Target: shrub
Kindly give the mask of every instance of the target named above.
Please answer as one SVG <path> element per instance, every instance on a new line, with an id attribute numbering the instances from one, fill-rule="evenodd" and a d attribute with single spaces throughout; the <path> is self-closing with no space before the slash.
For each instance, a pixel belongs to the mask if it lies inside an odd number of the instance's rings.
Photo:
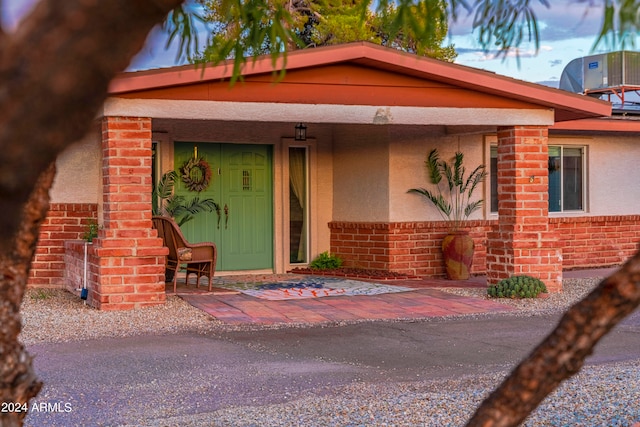
<path id="1" fill-rule="evenodd" d="M 93 239 L 97 237 L 99 228 L 98 224 L 96 220 L 92 218 L 89 218 L 85 227 L 85 230 L 82 236 L 82 239 L 90 243 L 94 240 Z"/>
<path id="2" fill-rule="evenodd" d="M 544 283 L 540 280 L 529 276 L 524 275 L 522 276 L 514 276 L 508 279 L 504 279 L 497 284 L 488 287 L 488 296 L 496 298 L 533 298 L 537 297 L 539 293 L 546 293 L 547 289 Z"/>
<path id="3" fill-rule="evenodd" d="M 342 260 L 336 255 L 332 255 L 325 251 L 317 256 L 310 264 L 310 268 L 313 269 L 323 270 L 340 268 L 342 264 Z"/>

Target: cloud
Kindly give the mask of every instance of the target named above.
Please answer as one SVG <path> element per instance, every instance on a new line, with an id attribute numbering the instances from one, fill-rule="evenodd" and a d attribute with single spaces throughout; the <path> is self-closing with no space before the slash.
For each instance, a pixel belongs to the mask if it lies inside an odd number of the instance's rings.
<path id="1" fill-rule="evenodd" d="M 536 18 L 540 35 L 540 41 L 545 43 L 570 38 L 591 37 L 595 40 L 601 26 L 604 11 L 602 2 L 574 0 L 555 0 L 548 9 L 538 1 L 531 2 L 533 11 Z M 455 23 L 450 23 L 449 32 L 450 36 L 468 36 L 472 34 L 473 15 L 467 15 L 463 13 Z"/>
<path id="2" fill-rule="evenodd" d="M 481 54 L 483 53 L 482 49 L 476 48 L 461 47 L 455 46 L 455 48 L 456 52 L 460 55 L 467 54 Z"/>
<path id="3" fill-rule="evenodd" d="M 535 58 L 539 57 L 541 51 L 549 51 L 552 49 L 548 47 L 544 49 L 541 47 L 539 52 L 532 48 L 510 48 L 506 53 L 495 50 L 487 52 L 483 52 L 482 50 L 477 50 L 473 53 L 477 56 L 479 60 L 486 61 L 500 60 L 501 61 L 506 58 L 518 58 L 522 59 L 529 58 Z"/>
<path id="4" fill-rule="evenodd" d="M 542 8 L 536 15 L 539 21 L 545 24 L 539 26 L 541 38 L 546 42 L 566 39 L 571 38 L 591 37 L 595 38 L 600 29 L 604 12 L 603 6 L 601 2 L 589 2 L 573 0 L 566 0 L 562 1 L 554 1 L 550 9 Z"/>

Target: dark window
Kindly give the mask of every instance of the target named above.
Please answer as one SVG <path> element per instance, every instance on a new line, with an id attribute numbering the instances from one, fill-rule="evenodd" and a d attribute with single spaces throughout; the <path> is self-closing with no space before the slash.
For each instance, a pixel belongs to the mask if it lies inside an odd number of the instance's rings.
<path id="1" fill-rule="evenodd" d="M 549 146 L 548 152 L 549 156 L 548 166 L 549 174 L 549 212 L 578 211 L 584 210 L 584 147 Z M 498 194 L 497 171 L 498 166 L 497 147 L 492 146 L 490 150 L 490 181 L 491 213 L 498 213 Z"/>

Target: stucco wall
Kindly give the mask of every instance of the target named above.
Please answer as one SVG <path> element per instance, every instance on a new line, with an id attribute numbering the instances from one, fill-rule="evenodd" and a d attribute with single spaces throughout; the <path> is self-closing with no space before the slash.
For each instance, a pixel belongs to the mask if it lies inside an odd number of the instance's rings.
<path id="1" fill-rule="evenodd" d="M 441 217 L 433 206 L 420 195 L 405 193 L 410 188 L 418 187 L 435 188 L 428 182 L 424 162 L 428 152 L 433 148 L 438 148 L 441 159 L 450 159 L 458 149 L 465 154 L 464 163 L 468 172 L 480 164 L 490 165 L 488 147 L 484 135 L 445 135 L 435 128 L 417 127 L 393 127 L 390 133 L 390 169 L 389 216 L 391 222 L 416 221 L 439 221 Z M 637 159 L 640 159 L 640 140 L 634 137 L 605 135 L 586 136 L 550 135 L 549 145 L 578 146 L 586 147 L 586 208 L 584 212 L 551 213 L 551 217 L 625 215 L 640 215 L 640 169 L 637 165 Z M 475 196 L 484 198 L 487 204 L 490 198 L 488 177 L 484 185 L 475 190 Z M 475 213 L 470 219 L 496 219 L 497 215 L 485 215 L 484 210 Z"/>
<path id="2" fill-rule="evenodd" d="M 98 134 L 98 132 L 69 147 L 59 155 L 56 162 L 57 172 L 50 194 L 52 203 L 98 203 L 101 198 L 101 145 Z"/>
<path id="3" fill-rule="evenodd" d="M 390 158 L 390 222 L 420 221 L 437 221 L 442 219 L 435 207 L 423 196 L 413 193 L 406 193 L 409 189 L 422 187 L 431 190 L 436 188 L 428 180 L 425 162 L 428 154 L 433 148 L 437 148 L 441 159 L 451 161 L 456 151 L 461 151 L 464 155 L 464 165 L 467 171 L 466 176 L 481 163 L 489 164 L 484 159 L 484 147 L 482 135 L 472 135 L 454 136 L 444 134 L 440 128 L 416 127 L 394 127 L 391 135 Z M 474 194 L 476 198 L 483 198 L 484 186 L 476 188 Z M 483 213 L 479 210 L 469 219 L 483 219 Z"/>
<path id="4" fill-rule="evenodd" d="M 640 214 L 640 169 L 637 164 L 640 157 L 640 137 L 625 137 L 605 135 L 588 138 L 582 137 L 563 137 L 551 136 L 550 145 L 583 145 L 587 147 L 587 180 L 588 184 L 587 203 L 587 215 L 625 215 Z"/>
<path id="5" fill-rule="evenodd" d="M 319 253 L 329 250 L 330 246 L 330 231 L 326 225 L 333 220 L 333 193 L 334 189 L 331 184 L 334 180 L 333 151 L 333 142 L 328 129 L 323 127 L 314 132 L 316 136 L 316 142 L 315 159 L 311 157 L 310 174 L 310 184 L 315 183 L 315 195 L 312 187 L 311 195 L 311 210 L 316 216 L 312 220 L 310 234 L 310 245 L 311 252 L 310 257 L 310 261 L 314 259 Z"/>
<path id="6" fill-rule="evenodd" d="M 389 221 L 389 155 L 388 126 L 335 126 L 333 137 L 334 174 L 333 179 L 333 221 Z"/>

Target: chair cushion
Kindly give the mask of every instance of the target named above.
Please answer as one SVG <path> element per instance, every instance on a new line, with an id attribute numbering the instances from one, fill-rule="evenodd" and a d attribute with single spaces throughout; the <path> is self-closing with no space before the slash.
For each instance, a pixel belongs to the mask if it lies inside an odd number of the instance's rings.
<path id="1" fill-rule="evenodd" d="M 191 248 L 181 247 L 183 248 L 178 248 L 177 251 L 178 257 L 180 261 L 191 261 L 192 259 L 192 250 Z"/>

